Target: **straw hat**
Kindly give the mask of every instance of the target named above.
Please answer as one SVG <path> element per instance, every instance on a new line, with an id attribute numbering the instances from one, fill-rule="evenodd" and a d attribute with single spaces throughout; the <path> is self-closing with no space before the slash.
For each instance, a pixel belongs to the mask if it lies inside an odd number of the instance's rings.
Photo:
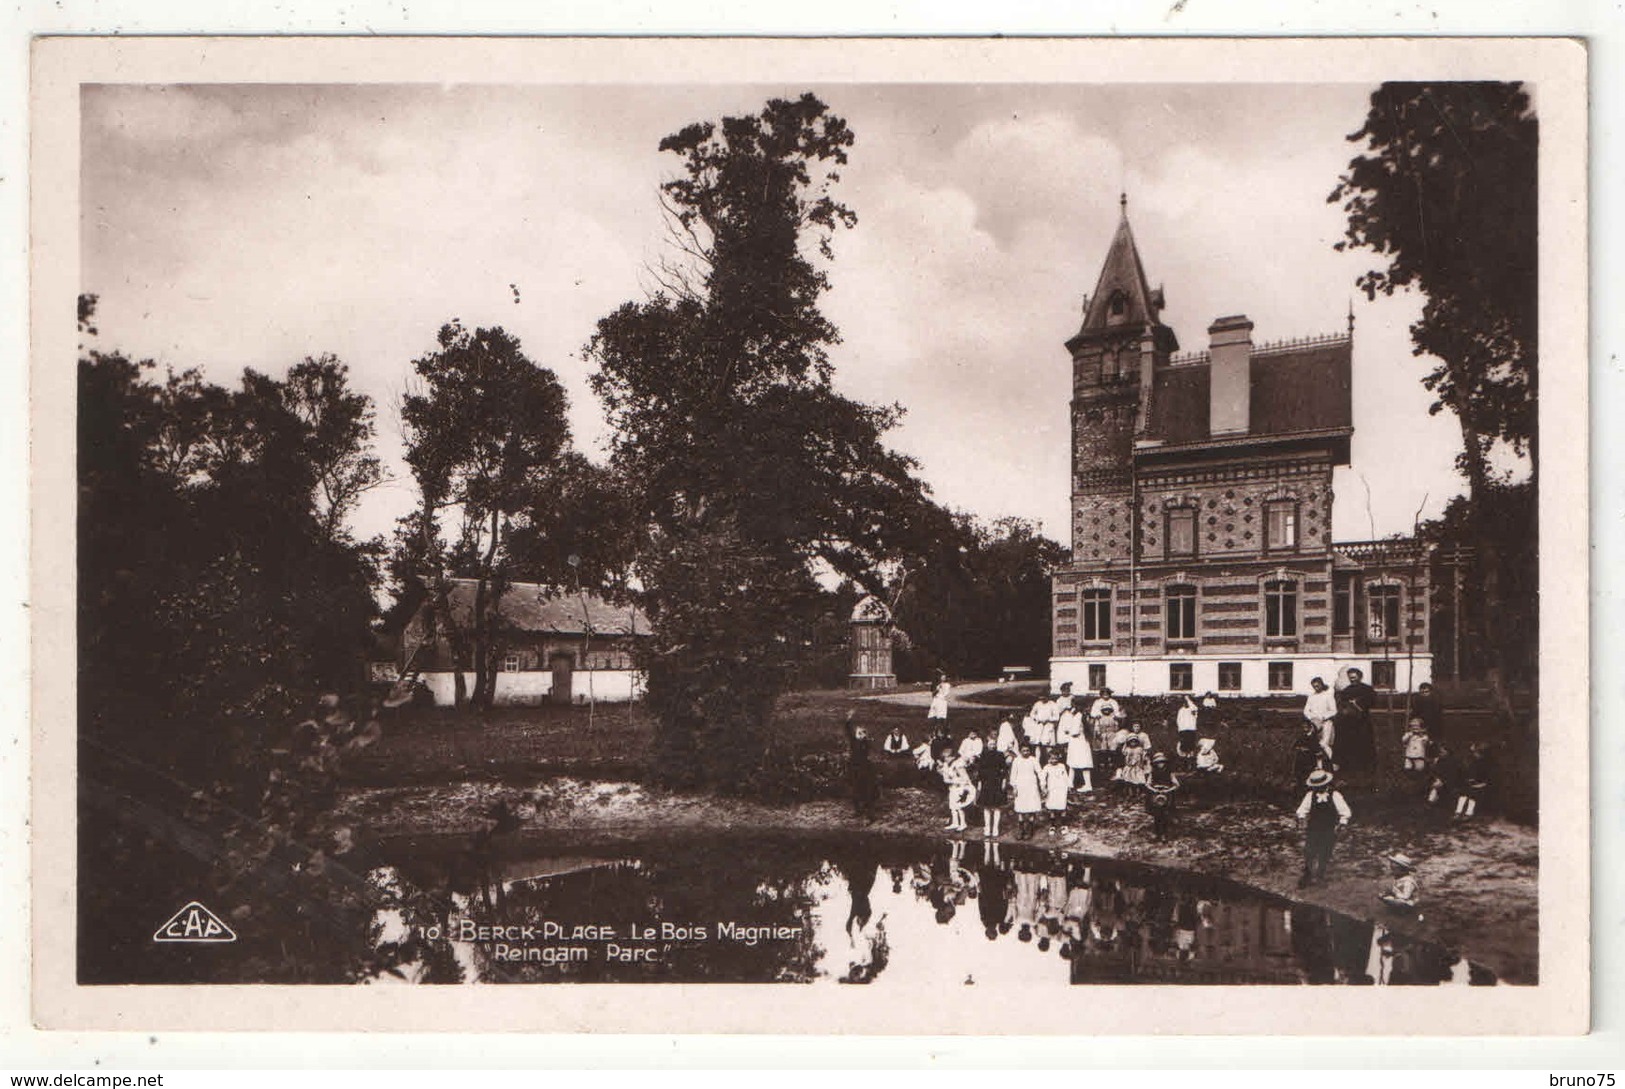
<path id="1" fill-rule="evenodd" d="M 1331 773 L 1323 769 L 1317 769 L 1310 774 L 1306 780 L 1306 786 L 1312 788 L 1316 788 L 1328 785 L 1333 781 L 1333 777 Z"/>
<path id="2" fill-rule="evenodd" d="M 1397 852 L 1383 856 L 1390 864 L 1408 871 L 1413 871 L 1415 868 L 1415 863 L 1405 854 Z"/>
<path id="3" fill-rule="evenodd" d="M 1151 763 L 1155 764 L 1168 762 L 1168 758 L 1164 752 L 1156 752 L 1151 758 Z"/>

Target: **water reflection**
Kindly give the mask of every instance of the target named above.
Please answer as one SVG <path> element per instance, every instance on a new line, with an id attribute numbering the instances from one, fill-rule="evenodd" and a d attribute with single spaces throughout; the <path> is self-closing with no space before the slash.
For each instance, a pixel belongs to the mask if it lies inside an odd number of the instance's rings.
<path id="1" fill-rule="evenodd" d="M 587 853 L 550 853 L 540 847 L 469 868 L 444 844 L 397 844 L 398 863 L 373 872 L 387 896 L 373 928 L 374 943 L 396 943 L 394 978 L 417 982 L 833 982 L 864 985 L 904 979 L 911 986 L 987 983 L 1346 984 L 1487 984 L 1495 977 L 1446 950 L 1390 933 L 1383 927 L 1216 879 L 1117 863 L 1076 859 L 1034 848 L 874 837 L 850 841 L 748 836 L 703 841 L 669 839 Z"/>

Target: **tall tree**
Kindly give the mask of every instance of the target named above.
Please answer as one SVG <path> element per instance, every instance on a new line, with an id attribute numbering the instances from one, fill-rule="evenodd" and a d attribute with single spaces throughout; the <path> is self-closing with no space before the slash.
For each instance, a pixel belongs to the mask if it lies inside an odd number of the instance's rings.
<path id="1" fill-rule="evenodd" d="M 191 370 L 157 379 L 153 363 L 90 349 L 79 359 L 79 482 L 78 561 L 81 723 L 87 734 L 116 739 L 139 731 L 147 751 L 204 774 L 223 774 L 254 752 L 268 721 L 276 723 L 313 689 L 356 686 L 370 635 L 372 558 L 365 547 L 328 538 L 314 506 L 310 432 L 286 407 L 282 382 L 250 371 L 236 390 L 213 385 Z M 81 330 L 94 313 L 81 302 Z"/>
<path id="2" fill-rule="evenodd" d="M 1427 297 L 1422 316 L 1410 329 L 1414 352 L 1434 363 L 1422 382 L 1437 396 L 1431 411 L 1449 411 L 1456 417 L 1464 440 L 1458 463 L 1469 483 L 1482 564 L 1467 630 L 1489 648 L 1486 674 L 1505 708 L 1504 669 L 1489 629 L 1503 606 L 1499 537 L 1509 528 L 1494 521 L 1491 491 L 1502 486 L 1492 455 L 1498 443 L 1528 458 L 1532 474 L 1539 474 L 1536 411 L 1538 336 L 1538 120 L 1520 83 L 1386 83 L 1373 93 L 1365 125 L 1348 139 L 1367 148 L 1352 160 L 1328 200 L 1341 203 L 1349 218 L 1345 237 L 1336 248 L 1364 247 L 1386 260 L 1386 266 L 1368 271 L 1358 281 L 1369 297 L 1414 287 Z"/>
<path id="3" fill-rule="evenodd" d="M 344 522 L 364 494 L 384 481 L 380 460 L 370 451 L 375 432 L 375 415 L 370 398 L 350 388 L 348 367 L 329 353 L 305 359 L 290 369 L 282 388 L 284 406 L 307 428 L 306 444 L 314 476 L 314 499 L 321 526 L 330 539 L 339 539 L 344 533 Z"/>
<path id="4" fill-rule="evenodd" d="M 539 367 L 525 356 L 517 339 L 500 328 L 467 330 L 453 320 L 438 331 L 438 348 L 413 363 L 422 390 L 405 395 L 402 411 L 407 443 L 407 460 L 419 485 L 421 508 L 416 517 L 418 570 L 428 572 L 437 621 L 448 631 L 456 657 L 457 699 L 462 703 L 464 663 L 456 645 L 466 641 L 475 678 L 472 706 L 485 709 L 492 704 L 503 631 L 499 604 L 512 576 L 507 545 L 514 521 L 528 509 L 569 448 L 566 394 L 552 371 Z M 471 615 L 465 632 L 450 603 L 450 577 L 461 572 L 475 581 Z M 452 510 L 460 514 L 460 524 L 445 563 L 428 562 L 441 554 L 439 515 Z"/>
<path id="5" fill-rule="evenodd" d="M 586 353 L 599 367 L 592 380 L 616 430 L 611 462 L 647 530 L 637 557 L 640 599 L 655 629 L 645 656 L 649 705 L 658 722 L 657 769 L 669 778 L 736 790 L 748 788 L 762 757 L 774 702 L 798 664 L 793 629 L 824 607 L 816 575 L 832 570 L 877 587 L 879 566 L 924 500 L 910 460 L 887 449 L 882 440 L 901 410 L 852 402 L 832 389 L 829 353 L 839 334 L 819 309 L 833 232 L 857 221 L 829 192 L 854 138 L 845 123 L 810 93 L 794 101 L 774 99 L 758 114 L 690 125 L 659 143 L 682 162 L 678 175 L 661 187 L 678 255 L 656 272 L 665 288 L 643 303 L 628 303 L 600 321 Z"/>

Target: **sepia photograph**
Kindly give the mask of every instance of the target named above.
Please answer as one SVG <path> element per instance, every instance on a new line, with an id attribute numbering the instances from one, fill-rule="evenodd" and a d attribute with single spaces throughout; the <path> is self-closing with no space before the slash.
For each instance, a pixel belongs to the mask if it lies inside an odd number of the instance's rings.
<path id="1" fill-rule="evenodd" d="M 73 78 L 69 250 L 46 250 L 77 298 L 75 380 L 34 425 L 72 449 L 59 491 L 74 547 L 56 557 L 66 698 L 35 716 L 67 763 L 69 990 L 315 984 L 435 990 L 432 985 L 780 984 L 758 993 L 930 998 L 1017 1025 L 1008 997 L 1072 987 L 1399 989 L 1415 994 L 1540 993 L 1560 978 L 1584 986 L 1585 616 L 1552 616 L 1549 578 L 1586 590 L 1571 525 L 1549 520 L 1551 486 L 1584 507 L 1584 354 L 1539 352 L 1563 305 L 1584 324 L 1584 228 L 1552 264 L 1552 132 L 1584 131 L 1584 107 L 1551 64 L 1395 65 L 1371 78 L 1250 64 L 1209 79 L 1170 63 L 1028 70 L 1006 80 L 941 66 L 755 66 L 748 79 L 617 77 L 612 70 L 375 77 Z M 1547 870 L 1577 851 L 1581 900 L 1553 908 Z M 1542 418 L 1555 388 L 1563 411 L 1542 473 Z"/>

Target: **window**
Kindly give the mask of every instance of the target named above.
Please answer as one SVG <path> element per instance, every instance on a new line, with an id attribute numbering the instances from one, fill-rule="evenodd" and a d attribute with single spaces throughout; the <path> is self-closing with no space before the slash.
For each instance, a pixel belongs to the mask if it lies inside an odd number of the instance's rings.
<path id="1" fill-rule="evenodd" d="M 519 672 L 521 668 L 521 660 L 520 655 L 516 652 L 510 652 L 504 658 L 502 667 L 502 671 L 510 673 Z"/>
<path id="2" fill-rule="evenodd" d="M 1269 662 L 1268 667 L 1268 686 L 1271 691 L 1291 691 L 1293 687 L 1293 663 L 1289 661 L 1283 662 Z"/>
<path id="3" fill-rule="evenodd" d="M 1091 690 L 1098 691 L 1106 686 L 1106 666 L 1102 663 L 1088 665 L 1088 683 Z"/>
<path id="4" fill-rule="evenodd" d="M 1268 550 L 1291 550 L 1297 547 L 1297 504 L 1295 500 L 1273 500 L 1266 503 L 1266 546 Z"/>
<path id="5" fill-rule="evenodd" d="M 1401 633 L 1400 615 L 1401 587 L 1392 584 L 1368 586 L 1367 591 L 1369 622 L 1369 638 L 1374 641 L 1397 640 Z"/>
<path id="6" fill-rule="evenodd" d="M 1335 585 L 1333 595 L 1333 635 L 1348 635 L 1352 633 L 1354 610 L 1354 586 L 1351 579 L 1338 579 Z"/>
<path id="7" fill-rule="evenodd" d="M 1396 685 L 1396 663 L 1391 660 L 1378 660 L 1372 662 L 1372 684 L 1375 689 L 1393 690 Z"/>
<path id="8" fill-rule="evenodd" d="M 1085 641 L 1107 641 L 1111 638 L 1110 617 L 1112 592 L 1109 587 L 1084 589 L 1081 593 L 1082 637 Z"/>
<path id="9" fill-rule="evenodd" d="M 1183 640 L 1194 640 L 1196 636 L 1196 589 L 1191 586 L 1172 586 L 1167 589 L 1165 597 L 1166 636 L 1169 641 Z"/>
<path id="10" fill-rule="evenodd" d="M 1288 580 L 1270 580 L 1265 583 L 1265 637 L 1276 638 L 1296 637 L 1297 633 L 1297 587 L 1295 582 Z"/>
<path id="11" fill-rule="evenodd" d="M 1169 663 L 1169 687 L 1171 691 L 1192 691 L 1194 686 L 1193 677 L 1193 667 L 1191 663 Z"/>
<path id="12" fill-rule="evenodd" d="M 1242 662 L 1219 662 L 1218 667 L 1218 691 L 1240 691 L 1242 684 Z"/>
<path id="13" fill-rule="evenodd" d="M 1168 556 L 1189 556 L 1196 554 L 1196 511 L 1191 508 L 1177 508 L 1167 512 L 1166 551 Z"/>
<path id="14" fill-rule="evenodd" d="M 1110 323 L 1115 324 L 1125 319 L 1127 306 L 1127 297 L 1123 291 L 1119 290 L 1113 292 L 1108 301 L 1108 308 Z"/>

